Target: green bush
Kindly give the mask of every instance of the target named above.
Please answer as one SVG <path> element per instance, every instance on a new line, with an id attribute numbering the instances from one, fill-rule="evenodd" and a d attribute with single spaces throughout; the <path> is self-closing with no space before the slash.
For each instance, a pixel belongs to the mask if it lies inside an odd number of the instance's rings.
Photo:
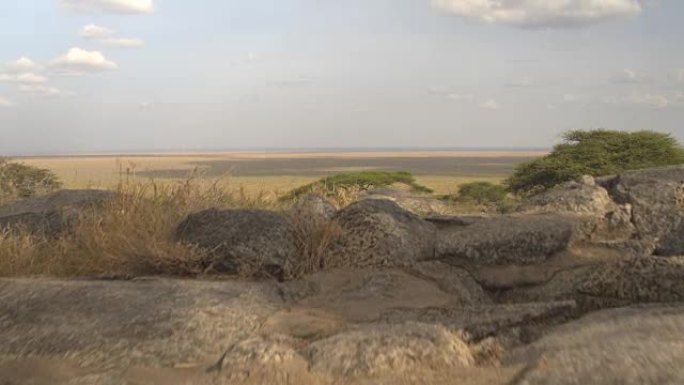
<path id="1" fill-rule="evenodd" d="M 333 193 L 338 189 L 346 190 L 351 189 L 368 190 L 373 188 L 390 186 L 394 184 L 402 184 L 410 187 L 412 191 L 417 192 L 431 193 L 432 190 L 417 183 L 414 176 L 410 173 L 401 171 L 397 172 L 379 171 L 363 171 L 359 172 L 354 172 L 337 174 L 323 178 L 315 182 L 299 187 L 291 191 L 282 198 L 284 200 L 297 198 L 308 193 L 314 192 Z"/>
<path id="2" fill-rule="evenodd" d="M 455 199 L 456 201 L 470 203 L 475 203 L 480 205 L 497 204 L 501 202 L 506 198 L 507 192 L 505 186 L 495 184 L 488 182 L 473 182 L 460 185 L 459 188 L 458 194 Z"/>
<path id="3" fill-rule="evenodd" d="M 0 158 L 0 201 L 16 198 L 26 198 L 56 190 L 62 186 L 57 177 L 50 170 L 33 167 L 18 163 L 10 162 Z"/>
<path id="4" fill-rule="evenodd" d="M 684 163 L 684 149 L 671 135 L 649 131 L 629 132 L 598 129 L 585 131 L 581 130 L 570 131 L 565 134 L 563 143 L 556 145 L 550 154 L 518 166 L 514 174 L 505 182 L 510 190 L 520 196 L 528 196 L 545 190 L 561 183 L 586 175 L 598 176 L 615 174 L 628 170 L 673 165 Z"/>

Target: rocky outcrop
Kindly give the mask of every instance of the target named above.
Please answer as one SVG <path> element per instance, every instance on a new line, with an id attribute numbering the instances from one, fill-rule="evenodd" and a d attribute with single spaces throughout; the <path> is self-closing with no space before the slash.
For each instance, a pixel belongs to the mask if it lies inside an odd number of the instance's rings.
<path id="1" fill-rule="evenodd" d="M 590 176 L 586 176 L 577 181 L 568 182 L 537 195 L 530 198 L 524 202 L 518 207 L 517 211 L 521 213 L 560 213 L 578 215 L 603 216 L 617 209 L 617 205 L 610 197 L 606 189 L 596 185 L 595 179 Z"/>
<path id="2" fill-rule="evenodd" d="M 297 252 L 296 247 L 292 234 L 291 221 L 284 215 L 270 211 L 249 209 L 233 210 L 219 210 L 211 209 L 189 215 L 178 227 L 176 237 L 180 241 L 196 245 L 210 251 L 213 256 L 209 268 L 215 272 L 234 273 L 243 265 L 250 266 L 260 266 L 267 272 L 276 277 L 282 278 L 287 270 L 291 259 L 295 257 Z"/>
<path id="3" fill-rule="evenodd" d="M 23 229 L 31 233 L 53 237 L 71 228 L 76 222 L 79 216 L 84 210 L 99 207 L 117 197 L 117 193 L 109 191 L 97 190 L 62 190 L 42 196 L 25 199 L 0 207 L 0 228 Z"/>
<path id="4" fill-rule="evenodd" d="M 338 209 L 332 204 L 332 202 L 323 196 L 311 193 L 304 196 L 298 199 L 293 206 L 292 210 L 292 215 L 297 216 L 302 216 L 306 217 L 311 216 L 315 216 L 326 220 L 330 220 L 334 216 Z"/>
<path id="5" fill-rule="evenodd" d="M 364 375 L 379 375 L 390 372 L 408 372 L 419 369 L 446 369 L 456 367 L 466 367 L 474 364 L 474 359 L 467 345 L 455 334 L 441 326 L 411 322 L 403 324 L 381 324 L 364 326 L 315 342 L 308 347 L 307 354 L 310 358 L 312 370 L 331 374 L 337 378 L 352 377 Z"/>
<path id="6" fill-rule="evenodd" d="M 596 384 L 651 385 L 684 383 L 684 341 L 681 337 L 684 333 L 684 307 L 680 306 L 660 307 L 637 307 L 603 311 L 588 315 L 577 321 L 561 326 L 549 332 L 538 341 L 511 351 L 504 360 L 505 365 L 523 365 L 524 369 L 519 374 L 516 384 L 540 385 L 544 384 L 575 385 Z"/>
<path id="7" fill-rule="evenodd" d="M 573 218 L 556 215 L 531 215 L 527 216 L 497 216 L 476 221 L 464 226 L 454 226 L 441 230 L 437 237 L 436 254 L 438 258 L 452 264 L 475 264 L 482 265 L 505 264 L 530 264 L 543 262 L 555 254 L 568 248 L 575 237 L 581 236 L 580 226 Z"/>
<path id="8" fill-rule="evenodd" d="M 684 166 L 643 170 L 627 172 L 615 177 L 600 179 L 600 184 L 607 189 L 612 198 L 619 204 L 629 204 L 631 208 L 631 221 L 635 227 L 638 239 L 649 246 L 653 253 L 666 256 L 684 254 L 684 249 L 681 240 L 684 236 L 684 182 Z"/>
<path id="9" fill-rule="evenodd" d="M 383 199 L 392 201 L 396 203 L 402 208 L 418 215 L 427 215 L 442 214 L 448 212 L 448 206 L 444 201 L 428 196 L 415 195 L 409 191 L 390 188 L 376 188 L 368 191 L 361 195 L 360 199 Z"/>
<path id="10" fill-rule="evenodd" d="M 339 211 L 333 218 L 340 226 L 342 230 L 342 234 L 331 249 L 332 259 L 339 261 L 347 261 L 341 266 L 366 267 L 378 267 L 409 266 L 418 261 L 434 258 L 434 250 L 436 229 L 433 225 L 423 220 L 414 214 L 405 210 L 392 201 L 381 199 L 366 199 L 354 203 Z"/>

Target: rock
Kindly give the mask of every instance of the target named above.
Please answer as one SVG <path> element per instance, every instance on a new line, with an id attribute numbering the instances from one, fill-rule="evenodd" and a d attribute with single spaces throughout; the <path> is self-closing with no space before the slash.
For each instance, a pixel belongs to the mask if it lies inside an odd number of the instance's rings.
<path id="1" fill-rule="evenodd" d="M 435 234 L 436 230 L 434 226 L 402 208 L 392 201 L 381 199 L 366 199 L 354 203 L 339 211 L 333 218 L 340 226 L 342 230 L 342 236 L 331 246 L 331 260 L 339 266 L 364 267 L 380 267 L 409 266 L 417 261 L 430 259 L 434 258 Z"/>
<path id="2" fill-rule="evenodd" d="M 684 302 L 684 257 L 671 257 L 667 258 L 650 256 L 639 256 L 609 262 L 592 270 L 591 272 L 577 289 L 577 293 L 588 296 L 583 300 L 588 303 L 584 305 L 593 308 L 601 308 L 611 306 L 623 306 L 638 303 L 665 302 Z"/>
<path id="3" fill-rule="evenodd" d="M 412 274 L 430 281 L 434 282 L 442 291 L 455 297 L 450 302 L 451 304 L 468 305 L 478 305 L 492 303 L 488 295 L 474 279 L 468 271 L 439 261 L 428 261 L 418 263 L 408 269 Z"/>
<path id="4" fill-rule="evenodd" d="M 616 177 L 600 179 L 599 183 L 607 189 L 611 196 L 618 204 L 631 204 L 631 221 L 635 228 L 637 238 L 648 245 L 653 253 L 666 256 L 677 255 L 684 255 L 684 248 L 681 241 L 684 228 L 684 166 L 678 166 L 665 168 L 641 170 L 626 172 Z"/>
<path id="5" fill-rule="evenodd" d="M 449 208 L 445 202 L 429 196 L 417 196 L 408 191 L 388 188 L 371 189 L 361 196 L 361 199 L 383 199 L 392 201 L 396 203 L 402 208 L 418 215 L 423 215 L 442 214 L 448 212 Z"/>
<path id="6" fill-rule="evenodd" d="M 271 274 L 282 279 L 288 269 L 288 265 L 297 253 L 290 220 L 284 215 L 270 211 L 249 209 L 231 210 L 221 210 L 211 209 L 189 215 L 178 227 L 176 234 L 177 239 L 184 242 L 197 245 L 212 252 L 215 259 L 212 264 L 212 269 L 218 272 L 236 273 L 243 263 L 249 266 L 262 266 Z"/>
<path id="7" fill-rule="evenodd" d="M 25 199 L 0 207 L 0 228 L 23 228 L 32 233 L 53 237 L 71 228 L 78 219 L 81 212 L 89 208 L 94 208 L 102 205 L 118 196 L 116 192 L 99 190 L 62 190 L 42 196 Z"/>
<path id="8" fill-rule="evenodd" d="M 260 332 L 267 335 L 277 334 L 290 336 L 298 339 L 313 340 L 324 338 L 339 332 L 347 326 L 346 321 L 332 313 L 319 309 L 300 307 L 295 307 L 282 310 L 270 316 L 262 326 Z"/>
<path id="9" fill-rule="evenodd" d="M 500 336 L 509 334 L 513 331 L 517 332 L 521 342 L 530 342 L 529 334 L 537 334 L 537 329 L 543 326 L 555 325 L 572 318 L 575 314 L 576 305 L 574 301 L 555 301 L 548 302 L 517 304 L 496 304 L 465 306 L 451 306 L 409 309 L 405 308 L 391 309 L 383 313 L 380 321 L 390 323 L 402 323 L 410 321 L 442 325 L 457 333 L 468 343 L 477 342 L 491 336 Z M 521 333 L 527 334 L 521 337 Z"/>
<path id="10" fill-rule="evenodd" d="M 253 381 L 257 379 L 262 383 L 284 384 L 290 383 L 289 378 L 295 378 L 306 383 L 314 383 L 314 379 L 309 373 L 307 360 L 297 352 L 298 341 L 292 337 L 274 334 L 269 336 L 254 336 L 246 338 L 231 346 L 214 366 L 207 370 L 221 373 L 222 380 L 228 380 L 242 382 L 248 380 Z"/>
<path id="11" fill-rule="evenodd" d="M 341 318 L 350 322 L 369 322 L 378 319 L 383 311 L 396 307 L 415 308 L 423 308 L 433 306 L 442 306 L 452 303 L 470 302 L 484 294 L 478 291 L 471 295 L 464 286 L 462 296 L 448 294 L 441 290 L 434 282 L 413 276 L 397 269 L 368 270 L 362 269 L 339 269 L 334 271 L 320 272 L 305 278 L 309 282 L 313 282 L 317 288 L 316 293 L 299 301 L 295 305 L 299 307 L 322 309 Z"/>
<path id="12" fill-rule="evenodd" d="M 364 326 L 312 343 L 307 350 L 307 354 L 310 358 L 311 368 L 314 372 L 330 373 L 336 378 L 383 374 L 389 372 L 409 372 L 420 368 L 436 370 L 457 367 L 467 367 L 474 364 L 474 359 L 467 345 L 455 334 L 441 326 L 416 323 L 404 323 L 406 324 L 386 325 L 380 324 Z"/>
<path id="13" fill-rule="evenodd" d="M 81 367 L 102 370 L 119 370 L 133 366 L 172 367 L 183 364 L 215 361 L 228 347 L 257 332 L 268 316 L 279 309 L 279 299 L 271 295 L 262 284 L 230 281 L 210 282 L 157 279 L 124 282 L 108 281 L 70 281 L 15 279 L 0 279 L 0 361 L 31 357 L 50 359 L 68 358 Z"/>
<path id="14" fill-rule="evenodd" d="M 294 205 L 292 211 L 293 215 L 298 216 L 311 216 L 311 215 L 325 219 L 331 219 L 337 211 L 337 208 L 326 198 L 320 195 L 311 193 L 300 198 Z"/>
<path id="15" fill-rule="evenodd" d="M 438 231 L 436 254 L 438 258 L 448 263 L 457 265 L 462 263 L 480 265 L 507 264 L 529 264 L 540 263 L 557 253 L 567 249 L 573 240 L 579 233 L 578 222 L 569 217 L 554 215 L 527 215 L 525 216 L 499 216 L 476 221 L 469 225 L 461 227 L 452 227 Z"/>
<path id="16" fill-rule="evenodd" d="M 526 364 L 526 369 L 519 373 L 517 384 L 598 385 L 647 385 L 680 384 L 684 383 L 684 340 L 684 307 L 678 306 L 639 307 L 609 310 L 590 314 L 579 320 L 557 327 L 533 344 L 515 349 L 506 356 L 504 363 L 510 365 Z"/>
<path id="17" fill-rule="evenodd" d="M 616 210 L 617 206 L 610 197 L 606 189 L 596 185 L 593 178 L 589 176 L 585 176 L 581 182 L 568 182 L 537 195 L 530 198 L 519 206 L 517 211 L 521 213 L 551 213 L 581 215 L 588 215 L 602 217 Z"/>

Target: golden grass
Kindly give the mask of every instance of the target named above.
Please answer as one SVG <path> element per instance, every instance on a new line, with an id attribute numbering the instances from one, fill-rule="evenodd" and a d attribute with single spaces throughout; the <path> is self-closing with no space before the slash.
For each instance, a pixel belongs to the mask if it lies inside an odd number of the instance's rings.
<path id="1" fill-rule="evenodd" d="M 190 213 L 209 208 L 261 207 L 272 208 L 276 206 L 275 200 L 266 195 L 248 196 L 240 190 L 230 190 L 223 184 L 192 180 L 181 183 L 123 183 L 118 186 L 118 197 L 102 207 L 84 210 L 72 230 L 57 237 L 32 235 L 20 229 L 6 230 L 0 233 L 0 276 L 17 276 L 40 275 L 63 276 L 105 275 L 120 276 L 157 274 L 180 275 L 199 275 L 207 264 L 208 253 L 193 246 L 174 241 L 174 234 L 178 223 Z"/>
<path id="2" fill-rule="evenodd" d="M 522 152 L 490 151 L 486 152 L 468 151 L 437 151 L 435 152 L 374 152 L 330 153 L 242 152 L 225 153 L 129 155 L 125 156 L 107 155 L 49 157 L 36 157 L 20 158 L 15 160 L 29 165 L 52 170 L 64 184 L 65 188 L 91 188 L 114 189 L 124 176 L 135 182 L 147 182 L 149 178 L 137 175 L 142 172 L 151 172 L 165 170 L 181 170 L 190 173 L 197 168 L 194 163 L 221 160 L 229 160 L 233 161 L 263 159 L 312 159 L 326 157 L 366 159 L 397 156 L 418 158 L 439 157 L 465 158 L 470 157 L 501 157 L 522 158 L 531 156 L 544 155 L 540 152 Z M 236 188 L 242 188 L 246 194 L 253 195 L 265 191 L 281 194 L 298 187 L 315 181 L 327 175 L 314 173 L 310 176 L 288 175 L 244 176 L 230 175 L 231 185 Z M 504 179 L 506 175 L 489 175 L 480 177 L 468 175 L 443 176 L 439 175 L 417 175 L 417 182 L 434 190 L 436 194 L 443 195 L 456 193 L 460 184 L 476 181 L 487 181 L 497 183 Z M 164 178 L 163 181 L 181 181 L 185 178 Z"/>

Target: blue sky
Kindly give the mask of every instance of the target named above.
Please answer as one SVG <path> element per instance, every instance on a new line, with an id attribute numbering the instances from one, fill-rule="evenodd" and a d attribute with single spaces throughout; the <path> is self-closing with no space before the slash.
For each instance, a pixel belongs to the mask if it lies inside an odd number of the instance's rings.
<path id="1" fill-rule="evenodd" d="M 672 0 L 122 0 L 2 0 L 0 10 L 0 154 L 264 148 L 359 147 L 546 147 L 556 142 L 564 130 L 580 128 L 650 129 L 671 133 L 684 141 L 684 22 L 684 2 Z"/>

